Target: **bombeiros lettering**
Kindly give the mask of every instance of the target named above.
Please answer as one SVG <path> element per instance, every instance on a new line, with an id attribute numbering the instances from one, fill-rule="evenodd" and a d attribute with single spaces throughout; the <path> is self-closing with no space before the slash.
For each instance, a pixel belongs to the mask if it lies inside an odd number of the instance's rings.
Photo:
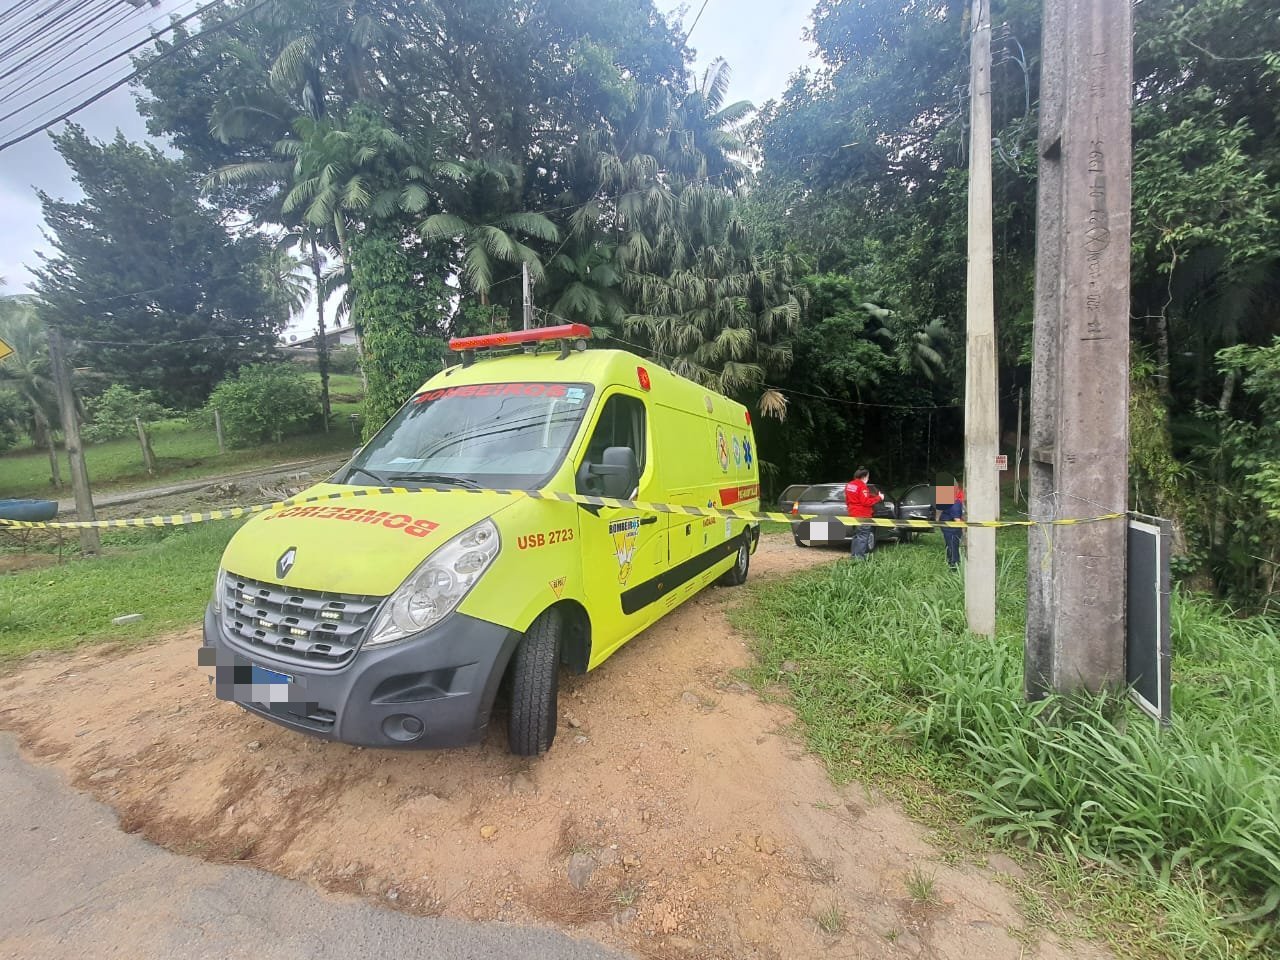
<path id="1" fill-rule="evenodd" d="M 283 510 L 267 513 L 263 519 L 267 521 L 284 518 L 332 519 L 336 520 L 381 525 L 417 538 L 426 537 L 440 525 L 436 522 L 422 518 L 415 518 L 407 514 L 356 508 L 305 506 L 287 508 Z"/>

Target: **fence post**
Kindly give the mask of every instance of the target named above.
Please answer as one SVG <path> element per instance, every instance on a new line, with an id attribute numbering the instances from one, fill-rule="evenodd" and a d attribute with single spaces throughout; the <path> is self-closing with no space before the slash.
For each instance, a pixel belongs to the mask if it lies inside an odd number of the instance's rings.
<path id="1" fill-rule="evenodd" d="M 146 430 L 140 417 L 135 417 L 135 423 L 142 452 L 145 469 L 149 475 L 154 475 L 156 471 L 156 464 L 155 459 Z"/>
<path id="2" fill-rule="evenodd" d="M 225 446 L 222 422 L 219 410 L 215 408 L 214 413 L 214 422 L 218 447 L 218 451 L 220 455 L 225 454 Z"/>

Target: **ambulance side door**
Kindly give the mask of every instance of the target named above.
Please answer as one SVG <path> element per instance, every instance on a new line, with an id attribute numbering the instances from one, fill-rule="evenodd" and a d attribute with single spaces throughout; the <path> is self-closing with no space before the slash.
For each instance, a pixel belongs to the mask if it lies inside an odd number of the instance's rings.
<path id="1" fill-rule="evenodd" d="M 645 592 L 651 590 L 667 568 L 667 525 L 665 515 L 605 506 L 578 505 L 583 584 L 592 624 L 592 666 L 624 641 L 655 618 L 656 604 L 645 602 Z M 578 494 L 605 495 L 600 480 L 591 476 L 590 465 L 603 463 L 605 450 L 623 446 L 634 451 L 640 475 L 637 489 L 622 499 L 661 501 L 654 464 L 650 410 L 644 398 L 628 391 L 614 390 L 603 397 L 586 443 L 574 465 Z"/>

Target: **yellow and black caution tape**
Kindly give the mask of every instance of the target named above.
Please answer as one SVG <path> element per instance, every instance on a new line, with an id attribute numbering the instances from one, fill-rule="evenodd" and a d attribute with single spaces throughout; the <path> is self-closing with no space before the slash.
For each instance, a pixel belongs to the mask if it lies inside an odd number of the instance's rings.
<path id="1" fill-rule="evenodd" d="M 211 521 L 227 520 L 318 502 L 382 495 L 494 495 L 556 501 L 653 513 L 755 520 L 770 520 L 788 523 L 817 520 L 844 524 L 926 530 L 940 528 L 1001 528 L 1070 525 L 1113 520 L 1125 517 L 1125 513 L 1109 513 L 1091 517 L 1042 520 L 961 521 L 899 520 L 884 518 L 859 518 L 749 510 L 729 507 L 706 507 L 638 501 L 537 490 L 454 488 L 447 489 L 392 487 L 356 487 L 351 489 L 242 507 L 233 507 L 205 512 L 93 521 L 20 521 L 0 518 L 0 529 L 61 529 L 153 527 L 179 526 Z"/>

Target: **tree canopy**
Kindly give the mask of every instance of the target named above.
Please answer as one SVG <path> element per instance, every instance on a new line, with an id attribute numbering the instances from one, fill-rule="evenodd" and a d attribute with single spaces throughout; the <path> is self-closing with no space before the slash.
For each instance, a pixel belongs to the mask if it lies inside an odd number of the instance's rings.
<path id="1" fill-rule="evenodd" d="M 128 143 L 121 135 L 108 143 L 96 143 L 74 124 L 53 139 L 86 197 L 74 203 L 39 194 L 54 251 L 35 272 L 43 319 L 79 342 L 83 362 L 134 387 L 150 389 L 166 404 L 189 407 L 200 403 L 227 372 L 272 353 L 279 330 L 288 319 L 292 298 L 280 288 L 269 242 L 251 231 L 233 237 L 223 225 L 223 215 L 201 199 L 197 177 L 185 162 L 169 159 L 155 147 Z"/>

